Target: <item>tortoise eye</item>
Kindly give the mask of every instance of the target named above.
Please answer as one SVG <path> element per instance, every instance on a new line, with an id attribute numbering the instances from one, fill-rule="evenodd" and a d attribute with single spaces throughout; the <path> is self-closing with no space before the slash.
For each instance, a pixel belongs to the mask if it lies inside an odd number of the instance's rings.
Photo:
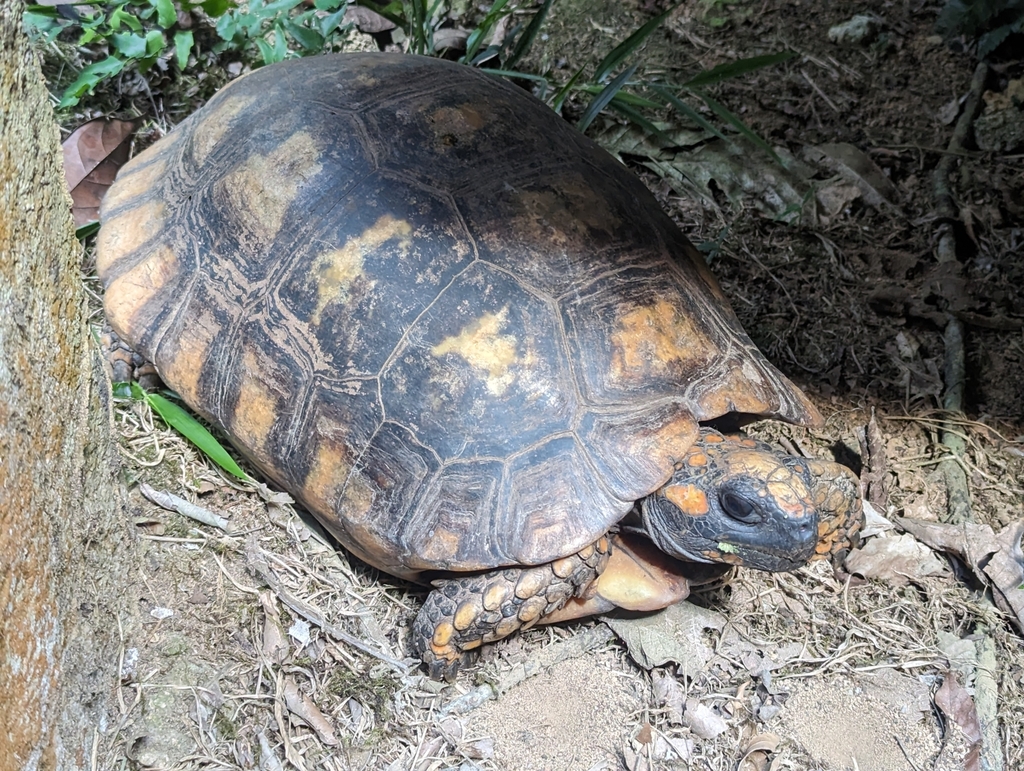
<path id="1" fill-rule="evenodd" d="M 755 506 L 748 500 L 742 496 L 732 491 L 724 490 L 719 495 L 720 503 L 725 514 L 739 522 L 746 524 L 757 524 L 762 520 Z"/>

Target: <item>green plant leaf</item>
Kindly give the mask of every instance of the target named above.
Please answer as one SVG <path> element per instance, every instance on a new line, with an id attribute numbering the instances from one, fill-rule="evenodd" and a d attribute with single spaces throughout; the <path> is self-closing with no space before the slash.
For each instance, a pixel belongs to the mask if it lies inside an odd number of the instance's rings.
<path id="1" fill-rule="evenodd" d="M 507 59 L 502 63 L 503 69 L 512 70 L 524 56 L 528 54 L 554 0 L 544 0 L 544 2 L 534 15 L 526 28 L 516 41 L 511 53 Z"/>
<path id="2" fill-rule="evenodd" d="M 655 85 L 650 88 L 666 100 L 672 108 L 701 128 L 724 140 L 729 141 L 727 137 L 716 127 L 665 87 L 659 85 Z"/>
<path id="3" fill-rule="evenodd" d="M 584 68 L 580 67 L 559 90 L 552 99 L 551 104 L 551 109 L 559 115 L 565 100 L 574 87 L 576 82 L 583 74 Z"/>
<path id="4" fill-rule="evenodd" d="M 194 33 L 190 30 L 178 30 L 174 36 L 174 42 L 175 52 L 179 70 L 184 70 L 188 64 L 188 60 L 194 41 Z"/>
<path id="5" fill-rule="evenodd" d="M 549 84 L 548 79 L 543 76 L 530 74 L 517 71 L 503 69 L 487 68 L 481 67 L 478 71 L 497 76 L 512 79 L 522 79 L 544 84 Z"/>
<path id="6" fill-rule="evenodd" d="M 611 51 L 597 66 L 594 77 L 596 82 L 602 83 L 611 71 L 615 69 L 639 47 L 660 25 L 676 7 L 672 6 L 646 23 Z"/>
<path id="7" fill-rule="evenodd" d="M 321 34 L 325 39 L 338 30 L 342 25 L 346 11 L 345 6 L 326 16 L 319 20 L 319 29 Z"/>
<path id="8" fill-rule="evenodd" d="M 265 18 L 278 16 L 282 12 L 289 11 L 298 5 L 303 0 L 273 0 L 260 8 L 260 15 Z"/>
<path id="9" fill-rule="evenodd" d="M 123 5 L 112 10 L 107 19 L 107 23 L 112 31 L 118 31 L 123 26 L 135 32 L 142 32 L 142 25 L 138 18 L 133 14 L 125 10 Z"/>
<path id="10" fill-rule="evenodd" d="M 255 42 L 263 60 L 264 64 L 270 64 L 277 61 L 274 49 L 269 43 L 262 39 L 257 39 Z"/>
<path id="11" fill-rule="evenodd" d="M 206 14 L 212 18 L 217 19 L 221 18 L 226 12 L 230 8 L 234 7 L 234 3 L 229 0 L 206 0 L 200 4 Z"/>
<path id="12" fill-rule="evenodd" d="M 777 163 L 782 164 L 781 160 L 770 145 L 748 127 L 734 114 L 715 100 L 697 89 L 693 89 L 693 93 L 704 101 L 711 110 L 723 120 L 733 126 L 738 132 L 758 146 L 765 150 Z"/>
<path id="13" fill-rule="evenodd" d="M 211 433 L 193 416 L 177 404 L 158 394 L 146 392 L 133 382 L 131 391 L 136 398 L 143 398 L 165 423 L 186 438 L 215 463 L 227 472 L 240 479 L 249 481 L 250 478 Z"/>
<path id="14" fill-rule="evenodd" d="M 723 64 L 701 73 L 682 84 L 683 88 L 691 89 L 721 82 L 725 80 L 732 79 L 753 71 L 789 60 L 798 55 L 792 51 L 784 51 L 779 53 L 747 58 Z"/>
<path id="15" fill-rule="evenodd" d="M 76 105 L 80 97 L 91 90 L 102 80 L 116 75 L 125 65 L 126 61 L 112 55 L 83 69 L 74 82 L 68 85 L 58 106 L 62 108 Z"/>
<path id="16" fill-rule="evenodd" d="M 626 91 L 619 91 L 615 96 L 616 101 L 624 102 L 633 106 L 648 109 L 661 109 L 665 106 L 658 102 L 653 101 Z M 599 94 L 605 86 L 590 84 L 579 86 L 577 90 L 587 93 L 594 94 Z"/>
<path id="17" fill-rule="evenodd" d="M 176 23 L 177 15 L 172 0 L 149 0 L 157 12 L 157 22 L 163 29 L 168 29 Z"/>
<path id="18" fill-rule="evenodd" d="M 282 25 L 289 35 L 297 41 L 302 48 L 309 52 L 317 52 L 323 49 L 324 42 L 324 38 L 319 32 L 286 19 Z"/>
<path id="19" fill-rule="evenodd" d="M 147 32 L 146 37 L 146 57 L 154 57 L 161 53 L 166 46 L 166 40 L 162 31 L 153 29 Z"/>
<path id="20" fill-rule="evenodd" d="M 509 0 L 495 0 L 490 9 L 478 26 L 472 31 L 466 43 L 466 51 L 459 61 L 464 63 L 468 63 L 473 61 L 487 36 L 491 34 L 498 20 L 511 12 L 504 10 Z"/>
<path id="21" fill-rule="evenodd" d="M 126 58 L 142 59 L 146 54 L 147 44 L 146 38 L 142 34 L 126 33 L 111 34 L 110 42 L 116 51 Z"/>
<path id="22" fill-rule="evenodd" d="M 673 140 L 665 132 L 660 129 L 649 120 L 638 110 L 633 107 L 628 101 L 619 99 L 625 94 L 621 92 L 614 96 L 608 105 L 609 108 L 616 111 L 641 128 L 649 134 L 656 136 L 664 142 L 671 145 Z"/>
<path id="23" fill-rule="evenodd" d="M 576 126 L 580 132 L 584 133 L 594 119 L 616 95 L 636 71 L 638 64 L 633 64 L 617 76 L 593 99 L 584 112 Z"/>
<path id="24" fill-rule="evenodd" d="M 98 232 L 100 226 L 100 222 L 90 222 L 76 229 L 75 235 L 78 240 L 82 241 Z"/>

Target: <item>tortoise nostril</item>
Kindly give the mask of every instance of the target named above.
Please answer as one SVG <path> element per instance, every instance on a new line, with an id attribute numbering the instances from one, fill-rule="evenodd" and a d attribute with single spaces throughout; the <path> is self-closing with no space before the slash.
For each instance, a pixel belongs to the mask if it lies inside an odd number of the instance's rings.
<path id="1" fill-rule="evenodd" d="M 736 521 L 746 524 L 759 524 L 763 519 L 756 506 L 750 501 L 734 491 L 726 490 L 720 493 L 720 502 L 724 513 Z"/>

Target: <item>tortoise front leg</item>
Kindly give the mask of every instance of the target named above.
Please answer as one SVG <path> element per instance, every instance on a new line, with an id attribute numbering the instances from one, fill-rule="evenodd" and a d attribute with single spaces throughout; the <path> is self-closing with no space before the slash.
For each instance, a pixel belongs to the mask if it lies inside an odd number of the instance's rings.
<path id="1" fill-rule="evenodd" d="M 413 625 L 413 641 L 417 652 L 427 665 L 431 678 L 452 680 L 466 659 L 465 653 L 485 643 L 501 639 L 518 630 L 531 627 L 544 617 L 562 608 L 569 599 L 584 595 L 604 568 L 609 556 L 610 546 L 607 538 L 603 537 L 593 544 L 573 555 L 540 566 L 507 568 L 487 573 L 442 580 L 426 599 Z"/>

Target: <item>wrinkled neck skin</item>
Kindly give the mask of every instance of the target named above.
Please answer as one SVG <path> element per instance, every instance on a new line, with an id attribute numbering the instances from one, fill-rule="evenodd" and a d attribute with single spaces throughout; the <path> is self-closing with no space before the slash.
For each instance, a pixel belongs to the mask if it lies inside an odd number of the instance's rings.
<path id="1" fill-rule="evenodd" d="M 668 484 L 639 503 L 639 527 L 660 550 L 681 560 L 738 565 L 769 571 L 788 571 L 802 566 L 814 555 L 818 540 L 818 514 L 811 504 L 809 489 L 812 482 L 805 462 L 774 450 L 769 445 L 744 437 L 727 437 L 709 429 L 702 429 L 700 438 L 690 450 Z"/>

